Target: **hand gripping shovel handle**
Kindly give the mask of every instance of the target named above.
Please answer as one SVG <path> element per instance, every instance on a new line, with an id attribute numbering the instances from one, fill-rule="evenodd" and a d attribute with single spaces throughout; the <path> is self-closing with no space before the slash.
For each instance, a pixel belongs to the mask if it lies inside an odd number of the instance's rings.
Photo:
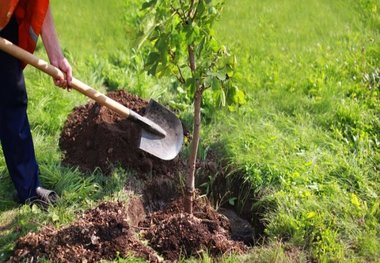
<path id="1" fill-rule="evenodd" d="M 166 132 L 158 125 L 149 119 L 145 118 L 112 99 L 97 91 L 86 84 L 77 79 L 73 77 L 70 87 L 76 90 L 86 96 L 94 100 L 101 105 L 105 106 L 121 115 L 123 117 L 134 119 L 136 121 L 146 129 L 149 131 L 162 136 L 166 136 Z M 54 78 L 66 78 L 63 72 L 54 66 L 39 58 L 19 47 L 15 45 L 11 42 L 5 39 L 0 37 L 0 49 L 9 54 L 22 61 L 27 64 L 29 64 L 49 75 Z"/>

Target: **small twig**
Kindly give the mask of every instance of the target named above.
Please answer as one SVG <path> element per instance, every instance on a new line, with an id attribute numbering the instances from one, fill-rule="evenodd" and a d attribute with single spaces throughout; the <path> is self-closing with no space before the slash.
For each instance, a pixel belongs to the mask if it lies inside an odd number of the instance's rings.
<path id="1" fill-rule="evenodd" d="M 203 223 L 215 223 L 215 220 L 205 219 L 201 219 L 199 220 Z"/>
<path id="2" fill-rule="evenodd" d="M 172 4 L 171 7 L 172 13 L 173 11 L 175 15 L 176 14 L 180 17 L 182 21 L 186 21 L 186 17 L 184 13 L 181 14 L 179 11 L 181 11 L 177 8 L 175 8 Z"/>
<path id="3" fill-rule="evenodd" d="M 179 74 L 180 75 L 179 78 L 177 77 L 179 81 L 183 84 L 186 82 L 184 76 L 183 77 L 182 71 L 178 64 L 176 64 L 177 68 L 178 68 Z"/>
<path id="4" fill-rule="evenodd" d="M 197 1 L 197 5 L 195 9 L 194 13 L 191 18 L 193 20 L 196 18 L 198 10 L 199 1 Z"/>
<path id="5" fill-rule="evenodd" d="M 195 0 L 191 0 L 191 4 L 188 12 L 188 17 L 191 18 L 192 18 L 192 14 L 194 5 L 195 4 Z"/>
<path id="6" fill-rule="evenodd" d="M 188 54 L 189 58 L 190 68 L 193 74 L 195 72 L 196 68 L 195 57 L 194 53 L 194 49 L 193 45 L 188 45 Z"/>
<path id="7" fill-rule="evenodd" d="M 149 228 L 150 227 L 145 227 L 133 226 L 129 226 L 132 228 L 140 230 L 148 230 Z"/>
<path id="8" fill-rule="evenodd" d="M 179 74 L 180 75 L 175 77 L 179 80 L 177 81 L 181 82 L 183 84 L 185 83 L 185 79 L 182 73 L 182 71 L 179 65 L 173 62 L 172 64 L 173 64 L 177 67 Z M 169 54 L 172 60 L 175 61 L 175 56 L 176 56 L 175 52 L 174 52 L 170 50 L 169 49 Z"/>
<path id="9" fill-rule="evenodd" d="M 205 84 L 201 84 L 199 89 L 201 93 L 202 95 L 203 93 L 207 88 L 203 85 Z"/>

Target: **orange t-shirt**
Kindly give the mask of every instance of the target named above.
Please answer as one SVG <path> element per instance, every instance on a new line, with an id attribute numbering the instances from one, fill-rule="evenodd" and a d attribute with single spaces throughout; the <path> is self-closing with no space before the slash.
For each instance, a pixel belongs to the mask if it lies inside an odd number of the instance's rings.
<path id="1" fill-rule="evenodd" d="M 9 0 L 7 1 L 2 1 L 2 3 L 0 5 L 0 30 L 2 30 L 7 24 L 12 16 L 13 12 L 14 12 L 19 0 Z"/>
<path id="2" fill-rule="evenodd" d="M 38 37 L 41 33 L 42 27 L 48 8 L 49 4 L 49 0 L 1 0 L 0 13 L 0 30 L 4 28 L 7 24 L 14 13 L 19 26 L 18 30 L 19 40 L 18 45 L 22 48 L 32 53 L 34 52 L 37 42 Z"/>

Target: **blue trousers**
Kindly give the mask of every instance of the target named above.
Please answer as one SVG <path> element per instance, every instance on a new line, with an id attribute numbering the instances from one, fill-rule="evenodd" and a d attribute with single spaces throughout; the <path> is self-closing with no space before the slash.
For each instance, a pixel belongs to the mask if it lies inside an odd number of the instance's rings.
<path id="1" fill-rule="evenodd" d="M 16 189 L 20 202 L 24 202 L 28 199 L 36 196 L 36 188 L 40 185 L 39 180 L 39 169 L 36 161 L 33 143 L 27 113 L 27 96 L 22 68 L 20 61 L 5 53 L 0 50 L 0 139 L 5 159 L 9 173 Z M 18 26 L 16 21 L 13 17 L 6 27 L 0 32 L 0 36 L 9 40 L 14 43 L 18 44 Z"/>

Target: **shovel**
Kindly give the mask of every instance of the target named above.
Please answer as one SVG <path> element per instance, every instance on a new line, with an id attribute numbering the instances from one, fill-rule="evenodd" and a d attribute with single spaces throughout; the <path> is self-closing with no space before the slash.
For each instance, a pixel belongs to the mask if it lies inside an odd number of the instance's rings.
<path id="1" fill-rule="evenodd" d="M 142 127 L 139 148 L 144 151 L 163 160 L 172 160 L 177 156 L 182 146 L 183 140 L 183 131 L 182 124 L 175 114 L 169 110 L 153 100 L 149 102 L 144 116 L 142 116 L 112 99 L 99 92 L 82 82 L 73 77 L 70 87 L 76 90 L 86 96 L 94 100 L 101 105 L 105 106 L 121 115 L 123 117 L 133 120 Z M 22 61 L 33 66 L 54 78 L 64 78 L 64 74 L 57 68 L 51 65 L 45 61 L 38 58 L 32 54 L 20 48 L 9 41 L 0 37 L 0 49 Z"/>

